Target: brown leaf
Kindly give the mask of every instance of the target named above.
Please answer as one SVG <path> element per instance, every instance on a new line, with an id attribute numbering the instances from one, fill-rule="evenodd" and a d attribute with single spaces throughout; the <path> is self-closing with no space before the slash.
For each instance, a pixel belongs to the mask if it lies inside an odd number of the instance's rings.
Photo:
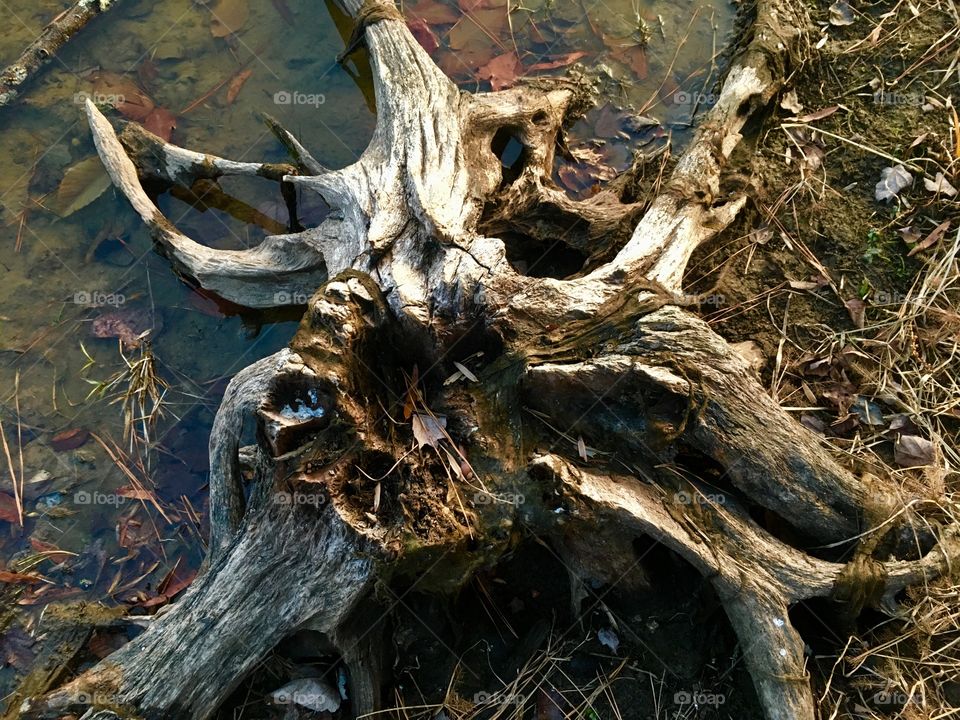
<path id="1" fill-rule="evenodd" d="M 17 509 L 15 498 L 7 493 L 0 492 L 0 520 L 12 523 L 19 523 L 19 515 Z"/>
<path id="2" fill-rule="evenodd" d="M 946 220 L 931 231 L 928 236 L 910 250 L 908 257 L 931 247 L 937 243 L 950 227 L 950 220 Z"/>
<path id="3" fill-rule="evenodd" d="M 75 449 L 85 444 L 91 435 L 87 430 L 79 428 L 73 428 L 61 432 L 52 437 L 50 443 L 51 447 L 56 451 L 61 452 Z"/>
<path id="4" fill-rule="evenodd" d="M 35 583 L 41 581 L 41 576 L 34 574 L 28 574 L 5 571 L 0 571 L 0 583 L 20 584 L 23 583 Z"/>
<path id="5" fill-rule="evenodd" d="M 243 86 L 250 77 L 253 71 L 249 69 L 245 69 L 236 75 L 227 86 L 226 101 L 228 105 L 232 104 L 235 100 Z"/>
<path id="6" fill-rule="evenodd" d="M 93 84 L 95 95 L 94 99 L 98 104 L 102 102 L 113 107 L 127 118 L 142 122 L 154 108 L 154 102 L 141 89 L 132 78 L 112 72 L 102 71 L 93 76 Z"/>
<path id="7" fill-rule="evenodd" d="M 429 53 L 433 53 L 439 46 L 439 41 L 425 20 L 421 18 L 412 18 L 407 21 L 407 27 L 421 46 Z"/>
<path id="8" fill-rule="evenodd" d="M 210 28 L 211 34 L 215 37 L 224 37 L 238 32 L 245 24 L 249 15 L 249 8 L 247 0 L 218 0 L 217 4 L 211 9 L 212 18 Z"/>
<path id="9" fill-rule="evenodd" d="M 823 119 L 835 113 L 840 107 L 835 105 L 836 106 L 830 106 L 807 114 L 796 118 L 796 121 L 806 123 Z"/>
<path id="10" fill-rule="evenodd" d="M 913 435 L 900 435 L 895 442 L 894 449 L 895 462 L 902 467 L 912 467 L 930 465 L 934 462 L 935 450 L 932 442 L 924 438 Z"/>
<path id="11" fill-rule="evenodd" d="M 102 195 L 110 185 L 111 181 L 98 156 L 92 156 L 78 162 L 66 170 L 57 192 L 54 208 L 60 217 L 66 217 L 86 206 Z"/>
<path id="12" fill-rule="evenodd" d="M 528 68 L 528 72 L 549 70 L 567 66 L 589 54 L 583 51 L 577 51 L 554 57 L 554 59 L 537 63 Z"/>
<path id="13" fill-rule="evenodd" d="M 19 627 L 14 626 L 6 629 L 0 638 L 0 657 L 5 665 L 9 665 L 21 671 L 29 669 L 35 654 L 32 648 L 37 641 Z"/>
<path id="14" fill-rule="evenodd" d="M 125 347 L 138 347 L 144 333 L 152 328 L 148 313 L 143 310 L 134 308 L 126 308 L 104 313 L 95 319 L 91 325 L 91 334 L 98 338 L 119 338 Z"/>
<path id="15" fill-rule="evenodd" d="M 447 4 L 433 0 L 421 0 L 416 5 L 410 6 L 405 8 L 405 14 L 409 17 L 421 19 L 427 23 L 434 25 L 452 24 L 457 22 L 461 17 L 459 13 Z"/>
<path id="16" fill-rule="evenodd" d="M 63 562 L 73 556 L 73 553 L 62 551 L 56 546 L 50 543 L 31 537 L 29 540 L 32 548 L 39 553 L 44 553 L 47 558 L 53 562 L 58 563 Z"/>
<path id="17" fill-rule="evenodd" d="M 145 118 L 142 124 L 144 128 L 167 142 L 171 139 L 173 130 L 176 128 L 177 122 L 176 117 L 170 110 L 161 107 L 157 107 Z"/>
<path id="18" fill-rule="evenodd" d="M 510 87 L 516 82 L 518 75 L 522 74 L 523 68 L 517 54 L 512 51 L 495 57 L 478 70 L 477 76 L 479 80 L 485 80 L 489 82 L 492 90 L 497 91 Z"/>
<path id="19" fill-rule="evenodd" d="M 856 328 L 861 329 L 864 327 L 865 317 L 865 310 L 866 306 L 862 299 L 856 298 L 847 300 L 844 304 Z"/>

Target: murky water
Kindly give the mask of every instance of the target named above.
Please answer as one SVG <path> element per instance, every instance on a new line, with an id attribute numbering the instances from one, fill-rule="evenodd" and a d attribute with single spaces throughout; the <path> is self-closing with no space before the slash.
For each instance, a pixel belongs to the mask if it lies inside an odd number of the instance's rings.
<path id="1" fill-rule="evenodd" d="M 86 95 L 126 95 L 118 110 L 160 132 L 174 123 L 173 142 L 238 160 L 286 160 L 282 149 L 256 115 L 265 110 L 298 136 L 323 164 L 337 168 L 358 158 L 375 125 L 368 75 L 361 53 L 344 68 L 333 60 L 344 44 L 330 12 L 348 32 L 336 10 L 303 0 L 221 0 L 213 9 L 189 0 L 123 2 L 76 38 L 16 105 L 0 111 L 0 415 L 11 460 L 0 454 L 0 510 L 0 558 L 9 568 L 40 573 L 40 582 L 0 584 L 3 605 L 19 603 L 24 611 L 13 622 L 33 620 L 47 602 L 64 598 L 125 602 L 150 612 L 194 573 L 203 554 L 206 507 L 207 438 L 214 413 L 229 378 L 242 367 L 284 345 L 294 331 L 298 313 L 242 313 L 199 294 L 174 275 L 124 200 L 103 185 L 95 163 L 82 163 L 95 154 L 78 100 Z M 525 74 L 561 74 L 574 64 L 610 98 L 574 127 L 570 144 L 578 161 L 558 167 L 557 180 L 573 193 L 588 194 L 596 182 L 629 165 L 632 152 L 685 137 L 695 110 L 709 103 L 719 53 L 731 31 L 735 9 L 722 0 L 653 1 L 493 0 L 421 1 L 403 8 L 417 36 L 451 77 L 468 90 L 507 86 Z M 147 330 L 164 411 L 150 431 L 152 446 L 130 448 L 119 398 L 129 386 L 126 378 L 100 393 L 99 384 L 141 361 L 146 346 L 121 348 L 117 335 L 135 336 Z M 213 247 L 242 247 L 257 242 L 265 233 L 212 208 L 203 213 L 167 196 L 160 202 L 166 215 L 189 235 Z M 64 5 L 47 0 L 5 0 L 0 65 L 10 61 Z M 275 184 L 225 181 L 222 186 L 270 218 L 281 205 Z M 10 521 L 11 474 L 24 481 L 24 527 Z M 0 612 L 0 631 L 13 617 Z"/>

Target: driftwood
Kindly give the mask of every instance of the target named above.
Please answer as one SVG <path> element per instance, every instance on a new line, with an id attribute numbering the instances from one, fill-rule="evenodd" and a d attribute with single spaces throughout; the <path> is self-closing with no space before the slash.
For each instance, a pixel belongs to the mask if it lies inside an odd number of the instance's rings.
<path id="1" fill-rule="evenodd" d="M 86 109 L 102 162 L 180 274 L 241 306 L 269 307 L 304 292 L 310 297 L 301 326 L 290 347 L 238 373 L 227 391 L 210 437 L 212 538 L 205 571 L 168 613 L 114 655 L 50 694 L 22 699 L 23 718 L 47 718 L 94 709 L 87 717 L 207 718 L 275 643 L 305 626 L 320 632 L 347 658 L 358 715 L 381 708 L 380 676 L 356 615 L 377 581 L 424 568 L 441 550 L 466 548 L 471 533 L 482 538 L 441 581 L 449 590 L 465 584 L 477 568 L 494 564 L 509 544 L 496 529 L 521 512 L 525 525 L 566 553 L 569 567 L 612 578 L 637 536 L 653 537 L 687 560 L 714 585 L 738 636 L 766 718 L 810 720 L 815 712 L 801 639 L 787 615 L 792 602 L 826 596 L 847 602 L 854 614 L 867 605 L 890 611 L 896 591 L 944 572 L 960 551 L 955 533 L 919 534 L 888 505 L 885 479 L 856 474 L 835 460 L 822 441 L 781 410 L 726 342 L 683 306 L 682 273 L 694 249 L 731 223 L 747 198 L 727 192 L 721 177 L 746 122 L 763 114 L 779 92 L 807 23 L 792 0 L 759 0 L 749 40 L 735 55 L 718 99 L 670 178 L 632 231 L 623 232 L 623 217 L 637 212 L 603 194 L 587 201 L 571 201 L 549 182 L 555 144 L 568 112 L 584 100 L 572 81 L 534 82 L 502 92 L 472 94 L 459 91 L 431 61 L 394 9 L 345 0 L 346 9 L 361 19 L 375 82 L 378 122 L 370 145 L 356 164 L 328 171 L 283 130 L 277 130 L 296 154 L 298 172 L 191 153 L 130 127 L 119 136 L 92 103 Z M 182 185 L 230 174 L 258 174 L 320 194 L 333 210 L 319 227 L 268 238 L 256 249 L 232 252 L 213 250 L 182 234 L 165 219 L 140 185 L 141 177 Z M 555 244 L 613 258 L 566 278 L 537 277 L 515 270 L 510 255 L 535 264 L 541 251 Z M 559 443 L 568 450 L 531 455 L 531 437 L 557 439 L 550 427 L 603 452 L 584 462 L 575 442 Z M 806 549 L 836 543 L 853 550 L 859 537 L 870 538 L 847 565 L 830 562 Z M 506 133 L 524 145 L 519 164 L 506 170 L 493 149 Z M 476 351 L 484 351 L 476 382 L 442 382 Z M 250 416 L 258 423 L 258 445 L 241 453 L 238 430 Z M 714 500 L 703 469 L 723 478 L 723 503 Z M 380 508 L 373 514 L 374 477 L 382 476 Z M 786 535 L 755 520 L 764 509 Z M 240 470 L 241 455 L 253 466 L 249 485 Z M 911 543 L 925 554 L 895 559 Z M 496 500 L 513 495 L 528 498 L 522 506 Z M 569 241 L 556 229 L 579 222 Z M 446 415 L 443 431 L 431 413 Z"/>
<path id="2" fill-rule="evenodd" d="M 54 58 L 59 50 L 94 18 L 120 2 L 120 0 L 78 0 L 74 5 L 61 13 L 48 24 L 41 33 L 21 54 L 19 58 L 0 73 L 0 108 L 10 104 L 21 94 L 21 87 L 31 80 L 39 71 Z"/>

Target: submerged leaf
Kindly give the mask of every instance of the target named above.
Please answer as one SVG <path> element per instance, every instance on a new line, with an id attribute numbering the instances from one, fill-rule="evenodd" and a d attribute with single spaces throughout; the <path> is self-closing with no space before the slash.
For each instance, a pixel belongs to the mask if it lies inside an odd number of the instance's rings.
<path id="1" fill-rule="evenodd" d="M 211 34 L 215 37 L 224 37 L 237 32 L 243 27 L 249 17 L 249 8 L 247 0 L 219 0 L 211 11 L 212 16 L 210 28 Z"/>
<path id="2" fill-rule="evenodd" d="M 79 162 L 67 169 L 57 191 L 55 210 L 62 217 L 67 217 L 95 200 L 104 193 L 111 183 L 110 179 L 98 156 L 92 156 Z"/>

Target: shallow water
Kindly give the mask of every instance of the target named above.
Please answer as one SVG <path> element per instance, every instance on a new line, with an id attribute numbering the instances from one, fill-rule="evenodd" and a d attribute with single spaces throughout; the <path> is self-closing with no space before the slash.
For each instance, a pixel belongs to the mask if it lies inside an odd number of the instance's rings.
<path id="1" fill-rule="evenodd" d="M 358 158 L 374 128 L 368 72 L 361 52 L 344 68 L 334 62 L 344 43 L 328 8 L 301 0 L 221 0 L 214 10 L 187 0 L 154 2 L 124 2 L 81 33 L 26 91 L 24 100 L 0 112 L 0 410 L 15 475 L 25 478 L 24 527 L 0 519 L 0 559 L 8 564 L 41 550 L 60 549 L 76 556 L 51 555 L 32 568 L 50 582 L 1 587 L 6 602 L 20 602 L 27 622 L 54 598 L 89 599 L 152 605 L 165 577 L 167 590 L 190 577 L 202 558 L 206 524 L 206 444 L 213 416 L 228 379 L 241 368 L 283 346 L 296 329 L 297 309 L 276 313 L 240 313 L 199 294 L 173 274 L 124 200 L 110 189 L 80 209 L 66 213 L 77 194 L 63 190 L 65 172 L 95 154 L 78 102 L 86 94 L 126 94 L 170 111 L 153 118 L 176 117 L 173 142 L 238 160 L 286 160 L 282 149 L 256 115 L 266 110 L 292 131 L 328 167 L 342 166 Z M 571 146 L 581 161 L 558 167 L 557 180 L 572 193 L 589 195 L 597 180 L 628 166 L 632 153 L 673 138 L 675 152 L 685 139 L 699 99 L 704 108 L 718 71 L 715 59 L 732 30 L 735 8 L 722 0 L 573 2 L 569 0 L 510 0 L 450 3 L 424 0 L 403 10 L 438 62 L 465 90 L 507 85 L 523 74 L 563 74 L 575 63 L 615 104 L 603 104 L 572 128 Z M 147 328 L 158 374 L 167 385 L 164 414 L 153 431 L 154 450 L 125 458 L 124 422 L 114 394 L 87 396 L 94 387 L 125 367 L 117 339 L 93 336 L 119 323 L 137 333 Z M 214 247 L 244 247 L 256 242 L 265 234 L 213 209 L 202 213 L 167 196 L 160 207 L 184 232 Z M 8 63 L 64 5 L 47 0 L 7 0 L 7 26 L 0 40 L 0 63 Z M 270 182 L 224 181 L 223 186 L 269 217 L 283 218 L 278 190 Z M 13 495 L 7 461 L 0 455 L 0 491 Z M 319 217 L 322 205 L 305 197 L 306 219 Z M 79 186 L 82 191 L 98 181 L 95 169 Z M 140 357 L 140 350 L 126 349 L 129 361 Z M 638 115 L 652 116 L 659 124 L 636 120 Z M 222 37 L 225 23 L 237 31 Z"/>

